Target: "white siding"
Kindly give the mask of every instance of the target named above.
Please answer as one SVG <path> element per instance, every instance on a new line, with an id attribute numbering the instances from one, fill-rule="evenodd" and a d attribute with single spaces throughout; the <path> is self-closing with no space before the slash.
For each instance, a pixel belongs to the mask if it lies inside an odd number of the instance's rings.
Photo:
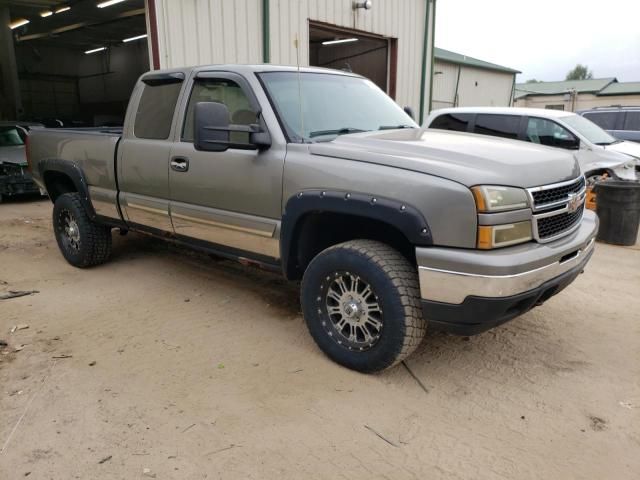
<path id="1" fill-rule="evenodd" d="M 597 96 L 589 93 L 580 93 L 577 97 L 573 111 L 589 109 L 599 107 L 615 105 L 636 106 L 640 106 L 640 95 Z M 539 96 L 531 95 L 519 99 L 514 102 L 514 106 L 520 107 L 545 108 L 550 105 L 563 105 L 565 111 L 572 111 L 572 102 L 569 95 L 547 95 Z"/>
<path id="2" fill-rule="evenodd" d="M 170 68 L 205 64 L 236 63 L 262 63 L 262 0 L 148 0 L 156 2 L 160 64 L 161 68 Z"/>
<path id="3" fill-rule="evenodd" d="M 375 0 L 372 10 L 352 9 L 352 0 L 270 0 L 271 63 L 296 65 L 298 54 L 300 64 L 304 66 L 309 64 L 309 21 L 315 21 L 358 30 L 398 39 L 396 99 L 400 105 L 411 105 L 417 113 L 419 109 L 422 56 L 426 0 Z M 296 52 L 295 43 L 296 35 L 300 41 L 299 52 Z M 425 93 L 427 98 L 429 87 L 428 82 Z M 431 71 L 428 63 L 427 72 Z"/>
<path id="4" fill-rule="evenodd" d="M 458 90 L 459 97 L 458 106 L 510 106 L 514 75 L 513 74 L 475 68 L 463 65 Z"/>
<path id="5" fill-rule="evenodd" d="M 465 65 L 435 60 L 433 87 L 433 108 L 476 106 L 510 106 L 514 75 L 510 73 L 477 68 Z"/>
<path id="6" fill-rule="evenodd" d="M 398 39 L 397 64 L 396 99 L 400 105 L 408 105 L 419 111 L 425 12 L 428 2 L 432 4 L 429 32 L 433 28 L 434 20 L 435 0 L 374 0 L 372 10 L 354 9 L 352 0 L 270 0 L 270 63 L 307 66 L 309 62 L 309 21 L 317 21 Z M 155 1 L 157 15 L 160 68 L 170 68 L 190 65 L 224 63 L 261 63 L 263 59 L 262 32 L 262 0 L 148 0 Z M 429 74 L 425 87 L 425 113 L 429 110 Z M 429 35 L 427 72 L 430 72 L 431 52 L 431 35 Z M 299 38 L 299 50 L 295 46 L 295 38 Z"/>
<path id="7" fill-rule="evenodd" d="M 452 63 L 439 61 L 436 59 L 434 67 L 433 88 L 433 100 L 432 105 L 433 109 L 443 108 L 456 106 L 456 87 L 461 66 Z"/>

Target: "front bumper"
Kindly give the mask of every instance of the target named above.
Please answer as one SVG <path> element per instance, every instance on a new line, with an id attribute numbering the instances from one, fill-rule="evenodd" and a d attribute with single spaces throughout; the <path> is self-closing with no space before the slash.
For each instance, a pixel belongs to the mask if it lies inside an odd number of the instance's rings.
<path id="1" fill-rule="evenodd" d="M 531 243 L 490 251 L 466 250 L 446 248 L 416 248 L 418 263 L 423 312 L 431 325 L 457 334 L 468 335 L 479 333 L 518 316 L 556 294 L 572 282 L 582 270 L 592 255 L 598 226 L 597 216 L 592 211 L 585 211 L 581 226 L 569 235 L 553 242 L 543 244 Z"/>

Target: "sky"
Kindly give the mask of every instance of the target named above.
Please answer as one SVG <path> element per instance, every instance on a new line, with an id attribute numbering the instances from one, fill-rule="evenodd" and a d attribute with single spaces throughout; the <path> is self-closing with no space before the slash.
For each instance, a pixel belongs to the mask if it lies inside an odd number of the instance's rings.
<path id="1" fill-rule="evenodd" d="M 435 46 L 522 71 L 516 81 L 523 82 L 533 78 L 544 81 L 564 80 L 567 73 L 578 63 L 586 64 L 593 72 L 594 78 L 615 77 L 620 81 L 640 81 L 640 0 L 527 0 L 437 0 Z"/>

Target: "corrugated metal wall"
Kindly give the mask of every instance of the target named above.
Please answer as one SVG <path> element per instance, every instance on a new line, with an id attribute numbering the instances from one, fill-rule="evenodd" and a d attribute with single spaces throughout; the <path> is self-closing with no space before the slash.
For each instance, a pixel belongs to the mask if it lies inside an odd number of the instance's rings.
<path id="1" fill-rule="evenodd" d="M 262 0 L 155 0 L 158 26 L 158 42 L 161 68 L 168 68 L 208 64 L 235 63 L 262 63 Z"/>
<path id="2" fill-rule="evenodd" d="M 520 107 L 541 108 L 546 108 L 549 106 L 557 106 L 562 105 L 565 111 L 575 111 L 580 110 L 606 106 L 617 105 L 640 106 L 640 95 L 599 96 L 588 93 L 580 93 L 577 97 L 574 108 L 572 109 L 572 102 L 569 95 L 539 95 L 541 96 L 532 95 L 521 98 L 514 102 L 514 106 Z"/>
<path id="3" fill-rule="evenodd" d="M 464 66 L 461 74 L 459 86 L 459 106 L 510 106 L 513 83 L 513 74 L 487 70 Z"/>
<path id="4" fill-rule="evenodd" d="M 433 109 L 451 107 L 455 106 L 456 94 L 456 87 L 459 71 L 461 67 L 458 65 L 446 62 L 441 62 L 436 59 L 434 67 L 433 88 L 433 100 L 432 105 Z"/>
<path id="5" fill-rule="evenodd" d="M 465 65 L 460 65 L 436 60 L 434 68 L 433 91 L 433 109 L 457 106 L 510 106 L 514 75 L 510 73 L 476 68 Z M 456 97 L 456 84 L 457 86 L 457 100 Z"/>
<path id="6" fill-rule="evenodd" d="M 396 99 L 400 105 L 409 105 L 419 111 L 425 10 L 429 1 L 433 6 L 436 0 L 374 0 L 372 10 L 353 9 L 353 0 L 270 0 L 270 63 L 294 65 L 298 62 L 303 66 L 309 64 L 309 20 L 364 31 L 398 39 Z M 263 59 L 262 30 L 262 0 L 148 0 L 156 3 L 159 52 L 161 69 L 190 65 L 222 63 L 261 63 Z M 425 111 L 428 111 L 430 84 L 428 74 L 425 92 Z M 429 34 L 427 73 L 430 69 L 432 38 Z M 295 46 L 296 37 L 300 39 L 298 51 Z M 434 23 L 433 7 L 430 23 Z"/>
<path id="7" fill-rule="evenodd" d="M 271 0 L 270 30 L 271 34 L 271 63 L 296 65 L 298 54 L 301 65 L 307 65 L 309 60 L 308 20 L 364 31 L 398 39 L 396 101 L 401 105 L 411 105 L 417 112 L 419 108 L 424 26 L 426 0 L 375 0 L 372 10 L 354 9 L 352 0 Z M 297 53 L 294 42 L 297 34 L 300 40 L 300 49 Z M 428 82 L 425 90 L 427 98 L 429 87 Z M 430 64 L 426 70 L 430 72 Z"/>

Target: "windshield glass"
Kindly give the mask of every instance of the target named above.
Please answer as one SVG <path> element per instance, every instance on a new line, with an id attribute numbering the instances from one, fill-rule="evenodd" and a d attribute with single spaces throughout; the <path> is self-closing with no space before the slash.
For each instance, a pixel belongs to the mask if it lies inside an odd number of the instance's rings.
<path id="1" fill-rule="evenodd" d="M 269 72 L 260 74 L 261 78 L 282 122 L 291 140 L 295 142 L 306 142 L 329 141 L 340 135 L 352 133 L 390 128 L 414 128 L 418 125 L 389 97 L 371 81 L 362 78 L 335 74 L 284 72 Z"/>
<path id="2" fill-rule="evenodd" d="M 0 127 L 0 147 L 16 146 L 25 145 L 16 127 Z"/>
<path id="3" fill-rule="evenodd" d="M 598 145 L 610 145 L 619 141 L 591 121 L 579 115 L 569 115 L 571 116 L 562 117 L 562 121 L 575 130 L 589 141 Z"/>

